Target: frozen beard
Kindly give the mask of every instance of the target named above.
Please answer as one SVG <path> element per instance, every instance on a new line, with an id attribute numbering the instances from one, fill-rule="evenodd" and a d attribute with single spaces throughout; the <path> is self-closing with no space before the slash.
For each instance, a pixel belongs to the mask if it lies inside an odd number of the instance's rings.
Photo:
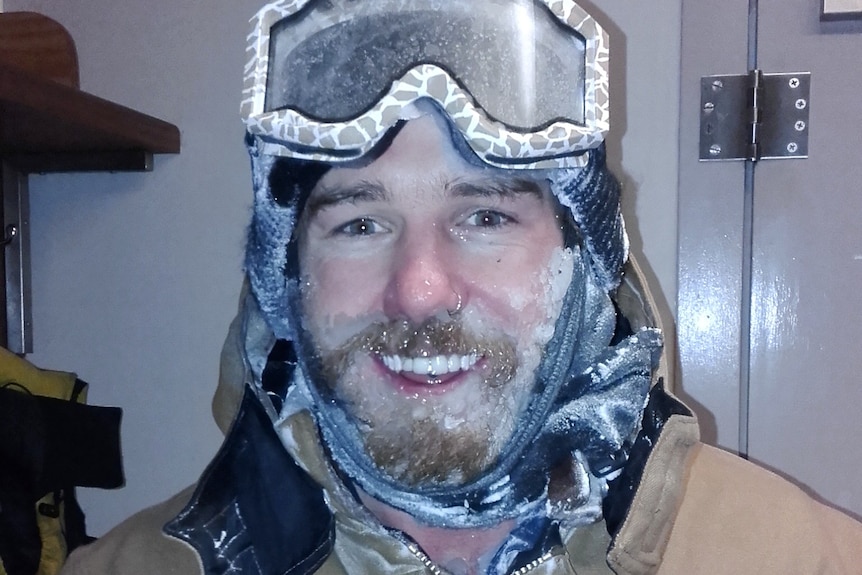
<path id="1" fill-rule="evenodd" d="M 345 434 L 361 443 L 357 447 L 367 453 L 382 472 L 407 487 L 458 486 L 472 481 L 492 466 L 517 430 L 518 423 L 533 394 L 535 374 L 547 342 L 551 339 L 578 253 L 557 247 L 540 277 L 533 278 L 528 293 L 508 293 L 511 312 L 505 319 L 485 308 L 480 301 L 452 317 L 444 312 L 417 325 L 403 319 L 359 318 L 312 323 L 308 327 L 319 362 L 322 380 L 312 383 L 327 401 L 319 409 L 341 410 L 357 433 Z M 311 304 L 314 286 L 303 281 L 303 308 Z"/>

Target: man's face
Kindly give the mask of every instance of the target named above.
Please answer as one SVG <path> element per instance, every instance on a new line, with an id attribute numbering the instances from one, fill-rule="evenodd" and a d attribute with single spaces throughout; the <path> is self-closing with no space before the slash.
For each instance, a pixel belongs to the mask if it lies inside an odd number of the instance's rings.
<path id="1" fill-rule="evenodd" d="M 321 357 L 325 381 L 313 383 L 328 389 L 355 421 L 364 448 L 386 473 L 411 485 L 431 483 L 456 485 L 470 480 L 493 463 L 513 433 L 519 416 L 528 402 L 544 345 L 550 340 L 564 293 L 572 276 L 572 253 L 564 249 L 556 204 L 545 183 L 528 174 L 470 165 L 455 150 L 440 117 L 425 116 L 407 123 L 382 156 L 363 168 L 332 168 L 313 189 L 303 215 L 299 240 L 304 322 Z"/>

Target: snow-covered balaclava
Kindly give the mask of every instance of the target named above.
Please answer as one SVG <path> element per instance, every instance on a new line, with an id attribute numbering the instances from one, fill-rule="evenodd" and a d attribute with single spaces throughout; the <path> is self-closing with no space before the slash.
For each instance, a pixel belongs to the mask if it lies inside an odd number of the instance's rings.
<path id="1" fill-rule="evenodd" d="M 333 465 L 349 484 L 431 526 L 476 528 L 531 514 L 545 514 L 570 524 L 593 519 L 608 479 L 621 468 L 636 434 L 662 341 L 656 329 L 631 331 L 615 311 L 612 295 L 620 283 L 629 248 L 619 207 L 619 185 L 607 169 L 602 141 L 607 130 L 607 39 L 602 29 L 570 0 L 484 0 L 466 5 L 458 0 L 291 0 L 269 4 L 253 20 L 243 113 L 247 126 L 255 193 L 254 211 L 245 263 L 253 294 L 275 337 L 290 344 L 297 360 L 289 385 L 292 405 L 302 404 L 313 413 Z M 438 114 L 445 119 L 452 145 L 467 162 L 509 172 L 521 171 L 545 182 L 559 203 L 570 281 L 561 291 L 558 316 L 536 367 L 529 396 L 517 410 L 511 435 L 490 464 L 462 481 L 448 479 L 406 480 L 382 466 L 368 453 L 361 424 L 324 382 L 327 376 L 303 313 L 303 289 L 298 230 L 310 192 L 329 169 L 367 165 L 385 150 L 404 123 L 424 114 Z M 562 468 L 575 490 L 561 506 L 550 493 L 554 474 Z"/>

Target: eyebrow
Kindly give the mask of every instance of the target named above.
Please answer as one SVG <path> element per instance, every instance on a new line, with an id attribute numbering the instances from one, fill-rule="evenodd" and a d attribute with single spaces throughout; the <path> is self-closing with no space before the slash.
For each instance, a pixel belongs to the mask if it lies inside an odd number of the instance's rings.
<path id="1" fill-rule="evenodd" d="M 536 181 L 526 178 L 511 178 L 500 177 L 486 179 L 479 181 L 461 181 L 445 184 L 447 191 L 456 197 L 479 197 L 483 198 L 498 197 L 511 199 L 524 194 L 531 195 L 543 201 L 545 197 L 542 188 Z M 309 218 L 313 218 L 322 210 L 340 204 L 377 201 L 388 201 L 389 193 L 381 183 L 372 181 L 361 181 L 349 186 L 340 186 L 322 187 L 308 199 L 304 212 Z"/>
<path id="2" fill-rule="evenodd" d="M 369 181 L 362 181 L 347 187 L 336 186 L 330 187 L 323 187 L 309 198 L 305 210 L 309 217 L 313 217 L 322 210 L 339 204 L 376 201 L 386 201 L 389 193 L 381 183 Z"/>
<path id="3" fill-rule="evenodd" d="M 540 200 L 544 200 L 545 196 L 541 187 L 536 181 L 526 178 L 515 177 L 517 178 L 495 178 L 478 181 L 465 181 L 457 182 L 447 186 L 450 192 L 456 197 L 492 197 L 513 198 L 525 194 L 532 195 Z"/>

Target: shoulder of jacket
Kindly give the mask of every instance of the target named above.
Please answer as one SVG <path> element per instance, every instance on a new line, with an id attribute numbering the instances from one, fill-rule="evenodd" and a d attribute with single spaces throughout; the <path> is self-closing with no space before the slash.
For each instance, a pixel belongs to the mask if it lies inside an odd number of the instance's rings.
<path id="1" fill-rule="evenodd" d="M 61 571 L 61 575 L 150 575 L 154 573 L 169 575 L 198 575 L 204 572 L 197 554 L 189 545 L 165 534 L 162 530 L 164 524 L 179 513 L 191 496 L 194 487 L 190 487 L 161 503 L 141 511 L 121 523 L 95 542 L 78 549 L 71 555 Z"/>
<path id="2" fill-rule="evenodd" d="M 664 557 L 662 573 L 687 573 L 752 572 L 843 574 L 858 573 L 862 560 L 862 525 L 848 516 L 817 501 L 801 488 L 784 478 L 735 455 L 710 446 L 699 445 L 688 467 L 684 495 Z"/>

